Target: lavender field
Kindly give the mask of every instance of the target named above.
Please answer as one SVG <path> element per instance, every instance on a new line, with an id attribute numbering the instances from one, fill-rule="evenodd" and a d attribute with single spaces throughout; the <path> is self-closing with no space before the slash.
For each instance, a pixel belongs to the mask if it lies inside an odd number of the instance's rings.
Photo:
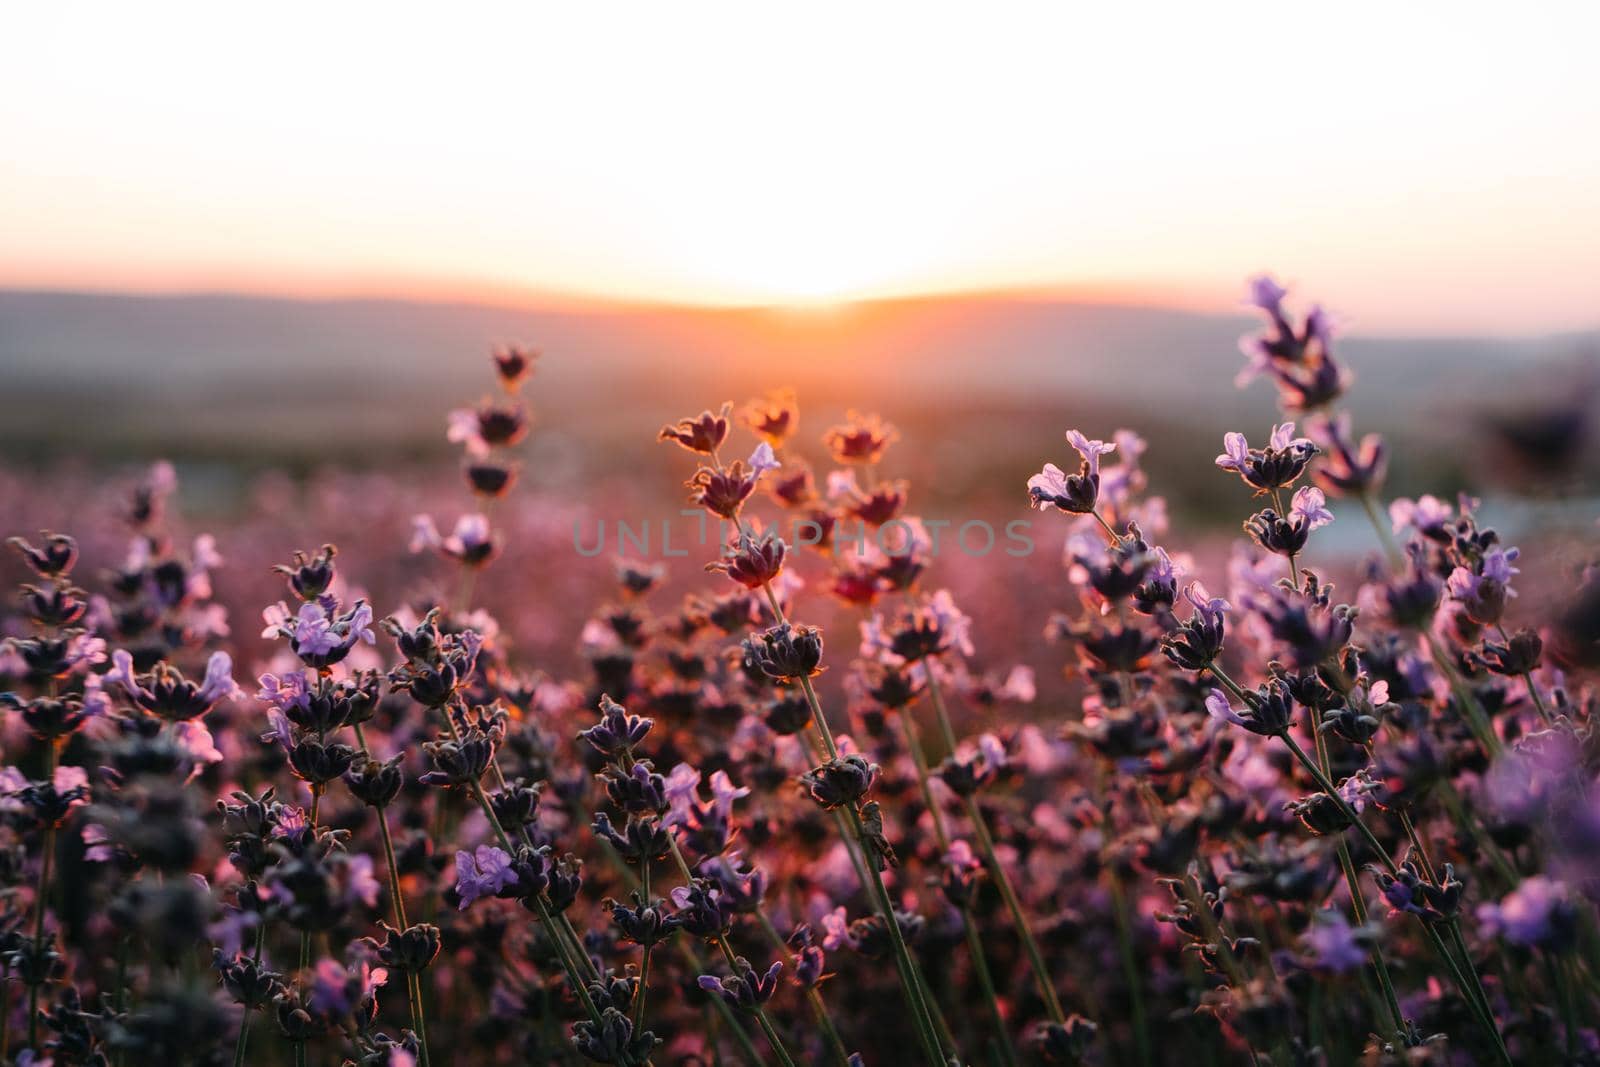
<path id="1" fill-rule="evenodd" d="M 1250 280 L 1242 355 L 1208 350 L 1215 407 L 1164 395 L 1158 434 L 1063 392 L 1075 422 L 1034 433 L 1057 394 L 1036 392 L 1028 421 L 992 412 L 952 438 L 937 406 L 898 427 L 873 411 L 907 399 L 884 381 L 835 375 L 820 418 L 773 361 L 689 375 L 706 394 L 660 427 L 638 396 L 598 417 L 542 383 L 585 357 L 509 344 L 408 401 L 454 457 L 443 465 L 392 443 L 351 461 L 350 427 L 386 424 L 383 402 L 342 401 L 333 427 L 299 410 L 292 451 L 249 470 L 76 454 L 44 428 L 0 472 L 10 598 L 0 648 L 0 1061 L 18 1064 L 928 1064 L 1499 1064 L 1600 1062 L 1600 744 L 1600 562 L 1583 404 L 1499 424 L 1499 471 L 1459 450 L 1490 431 L 1430 433 L 1381 389 L 1373 400 L 1393 441 L 1368 430 L 1329 315 L 1264 275 Z M 1515 529 L 1498 531 L 1484 489 Z"/>

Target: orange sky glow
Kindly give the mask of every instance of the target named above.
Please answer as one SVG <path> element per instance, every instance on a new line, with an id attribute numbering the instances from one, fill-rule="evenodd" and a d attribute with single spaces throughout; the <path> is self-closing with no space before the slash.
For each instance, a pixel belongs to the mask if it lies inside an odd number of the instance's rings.
<path id="1" fill-rule="evenodd" d="M 0 88 L 0 286 L 74 289 L 205 290 L 503 300 L 543 296 L 680 303 L 804 305 L 931 292 L 1021 290 L 1226 310 L 1236 306 L 1243 276 L 1269 267 L 1347 315 L 1351 328 L 1428 333 L 1543 333 L 1600 326 L 1600 77 L 1590 55 L 1600 22 L 1595 5 L 1346 4 L 1330 10 L 1277 3 L 1161 6 L 977 5 L 449 5 L 88 5 L 34 4 L 7 15 Z"/>

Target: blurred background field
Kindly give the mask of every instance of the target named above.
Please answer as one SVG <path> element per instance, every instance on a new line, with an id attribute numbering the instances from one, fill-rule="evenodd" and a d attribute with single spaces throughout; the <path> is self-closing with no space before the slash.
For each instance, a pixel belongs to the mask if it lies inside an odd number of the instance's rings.
<path id="1" fill-rule="evenodd" d="M 444 440 L 445 412 L 482 394 L 490 343 L 523 340 L 545 351 L 530 392 L 534 429 L 521 448 L 521 484 L 495 522 L 507 535 L 501 582 L 481 593 L 521 647 L 556 668 L 578 664 L 578 637 L 560 613 L 518 610 L 525 603 L 595 604 L 609 592 L 617 522 L 657 526 L 680 508 L 681 457 L 655 443 L 655 430 L 676 417 L 792 384 L 801 396 L 800 448 L 821 475 L 827 468 L 819 436 L 853 407 L 879 412 L 902 432 L 885 473 L 912 480 L 911 513 L 955 522 L 1031 520 L 1035 552 L 1025 559 L 943 553 L 935 577 L 983 604 L 986 631 L 1020 653 L 1042 653 L 1041 622 L 1057 605 L 1060 529 L 1026 507 L 1024 481 L 1043 462 L 1069 459 L 1061 431 L 1070 425 L 1101 436 L 1129 426 L 1150 442 L 1141 461 L 1184 543 L 1221 542 L 1252 507 L 1247 492 L 1212 466 L 1226 428 L 1264 436 L 1274 412 L 1268 387 L 1236 389 L 1237 338 L 1253 324 L 1241 308 L 1215 314 L 1024 295 L 941 297 L 808 308 L 712 309 L 601 303 L 504 306 L 391 301 L 304 301 L 225 296 L 120 296 L 0 292 L 0 497 L 8 529 L 105 529 L 128 479 L 158 457 L 177 464 L 185 521 L 216 533 L 232 560 L 219 595 L 240 605 L 245 630 L 276 584 L 266 569 L 290 549 L 333 541 L 360 549 L 364 582 L 381 598 L 410 595 L 421 562 L 406 551 L 412 515 L 428 511 L 448 526 L 466 505 L 454 448 Z M 1591 424 L 1600 406 L 1600 341 L 1594 333 L 1507 338 L 1355 335 L 1338 344 L 1356 379 L 1349 398 L 1360 432 L 1383 432 L 1392 445 L 1390 496 L 1469 491 L 1487 498 L 1484 514 L 1513 540 L 1550 546 L 1593 543 L 1600 463 Z M 1318 535 L 1323 564 L 1349 574 L 1374 547 L 1369 527 L 1350 503 L 1335 502 L 1344 520 Z M 648 556 L 671 567 L 677 588 L 693 588 L 709 547 L 666 561 L 658 537 Z M 110 566 L 123 545 L 86 545 L 86 556 Z M 600 523 L 611 532 L 603 554 L 580 554 Z"/>

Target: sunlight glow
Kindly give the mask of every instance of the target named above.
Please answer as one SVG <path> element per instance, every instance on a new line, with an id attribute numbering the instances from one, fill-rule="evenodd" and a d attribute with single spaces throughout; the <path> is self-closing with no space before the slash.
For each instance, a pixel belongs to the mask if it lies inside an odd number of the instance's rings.
<path id="1" fill-rule="evenodd" d="M 1600 79 L 1588 53 L 1600 24 L 1596 6 L 1345 5 L 1338 13 L 1266 2 L 1199 7 L 824 5 L 796 9 L 740 4 L 605 7 L 543 4 L 410 11 L 382 4 L 195 5 L 27 5 L 9 13 L 0 94 L 0 285 L 468 296 L 540 292 L 692 303 L 799 303 L 927 291 L 1021 287 L 1190 294 L 1210 304 L 1233 299 L 1239 276 L 1270 266 L 1363 313 L 1365 325 L 1447 332 L 1561 329 L 1595 324 L 1592 280 L 1600 274 Z"/>

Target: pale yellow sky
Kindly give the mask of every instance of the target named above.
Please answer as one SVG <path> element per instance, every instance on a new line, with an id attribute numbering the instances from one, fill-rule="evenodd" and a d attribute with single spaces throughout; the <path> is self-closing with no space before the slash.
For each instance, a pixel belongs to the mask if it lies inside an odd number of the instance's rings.
<path id="1" fill-rule="evenodd" d="M 702 303 L 795 302 L 948 289 L 1054 288 L 1231 307 L 1244 275 L 1269 267 L 1346 313 L 1354 329 L 1540 332 L 1600 325 L 1600 75 L 1592 58 L 1600 22 L 1596 4 L 1287 4 L 1252 4 L 728 4 L 305 4 L 16 4 L 0 33 L 0 286 L 454 295 L 532 290 Z"/>

